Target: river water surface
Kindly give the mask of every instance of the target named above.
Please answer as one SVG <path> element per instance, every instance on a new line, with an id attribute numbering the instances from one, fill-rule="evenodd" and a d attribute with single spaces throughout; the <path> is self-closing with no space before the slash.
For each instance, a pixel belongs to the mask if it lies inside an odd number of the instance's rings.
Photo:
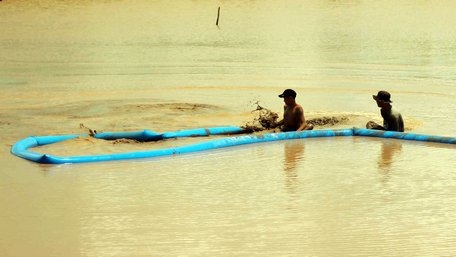
<path id="1" fill-rule="evenodd" d="M 306 118 L 335 117 L 343 121 L 334 125 L 316 126 L 316 129 L 362 127 L 370 120 L 380 121 L 379 111 L 371 96 L 381 89 L 391 92 L 394 107 L 402 112 L 407 132 L 454 137 L 456 114 L 456 4 L 452 1 L 271 1 L 99 1 L 5 0 L 0 2 L 0 139 L 2 143 L 0 155 L 0 257 L 33 256 L 434 256 L 452 256 L 456 251 L 456 148 L 452 145 L 358 137 L 294 140 L 257 144 L 162 158 L 73 165 L 45 165 L 33 163 L 11 155 L 10 148 L 16 141 L 31 135 L 87 133 L 80 125 L 101 131 L 130 131 L 146 129 L 161 132 L 192 128 L 231 125 L 241 126 L 254 120 L 256 103 L 282 115 L 283 101 L 276 96 L 288 87 L 298 91 L 297 101 L 304 106 Z M 35 150 L 60 155 L 118 152 L 166 147 L 212 139 L 196 138 L 146 143 L 111 143 L 86 137 Z M 221 8 L 219 24 L 215 26 L 217 7 Z"/>

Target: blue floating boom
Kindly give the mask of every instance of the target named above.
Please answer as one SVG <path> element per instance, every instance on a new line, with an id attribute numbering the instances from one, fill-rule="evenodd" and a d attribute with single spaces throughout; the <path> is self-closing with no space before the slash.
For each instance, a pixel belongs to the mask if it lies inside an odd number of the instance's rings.
<path id="1" fill-rule="evenodd" d="M 420 134 L 409 133 L 390 131 L 375 130 L 367 129 L 353 128 L 353 132 L 354 136 L 380 137 L 385 138 L 393 138 L 398 139 L 409 140 L 429 142 L 443 143 L 450 144 L 456 144 L 456 137 L 450 137 L 436 136 Z"/>
<path id="2" fill-rule="evenodd" d="M 246 133 L 251 131 L 249 131 L 241 128 L 237 126 L 222 126 L 224 127 L 201 128 L 192 129 L 175 131 L 171 132 L 166 132 L 161 134 L 148 130 L 128 132 L 103 132 L 95 134 L 94 137 L 98 139 L 112 140 L 119 139 L 131 139 L 143 142 L 148 141 L 156 141 L 164 139 L 184 137 L 196 137 L 200 136 L 221 135 L 225 135 Z"/>
<path id="3" fill-rule="evenodd" d="M 19 141 L 12 146 L 11 151 L 14 155 L 18 156 L 31 161 L 41 163 L 54 163 L 50 161 L 49 162 L 46 154 L 42 154 L 33 152 L 28 150 L 28 148 L 31 148 L 44 145 L 51 144 L 71 139 L 79 137 L 77 135 L 60 135 L 56 136 L 37 136 L 29 137 Z"/>
<path id="4" fill-rule="evenodd" d="M 347 129 L 312 130 L 308 131 L 272 133 L 228 137 L 205 142 L 170 148 L 128 152 L 121 153 L 94 155 L 70 156 L 63 157 L 33 152 L 27 149 L 31 148 L 59 142 L 87 135 L 66 135 L 44 136 L 32 136 L 19 141 L 12 146 L 11 151 L 16 156 L 38 163 L 58 164 L 94 162 L 148 158 L 189 153 L 233 146 L 282 140 L 299 139 L 321 137 L 348 136 L 356 136 L 373 137 L 390 138 L 452 144 L 456 144 L 456 138 L 425 135 L 399 132 L 384 131 L 354 128 Z M 147 130 L 132 132 L 107 132 L 95 134 L 95 138 L 109 140 L 113 140 L 123 138 L 132 139 L 140 141 L 154 141 L 172 138 L 217 135 L 227 135 L 249 133 L 250 131 L 234 126 L 229 126 L 225 127 L 201 128 L 170 132 L 166 132 L 161 134 Z"/>

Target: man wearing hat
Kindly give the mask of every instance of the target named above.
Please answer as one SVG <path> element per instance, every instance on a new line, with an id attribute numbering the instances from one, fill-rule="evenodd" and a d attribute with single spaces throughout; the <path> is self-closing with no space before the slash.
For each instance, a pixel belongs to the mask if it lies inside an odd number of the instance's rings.
<path id="1" fill-rule="evenodd" d="M 383 90 L 378 92 L 378 94 L 372 96 L 376 102 L 378 107 L 380 107 L 381 116 L 383 117 L 383 126 L 378 124 L 373 121 L 369 121 L 366 125 L 366 128 L 371 129 L 404 132 L 404 125 L 402 117 L 400 113 L 392 109 L 391 100 L 391 96 L 389 92 Z"/>
<path id="2" fill-rule="evenodd" d="M 297 104 L 295 100 L 297 93 L 292 89 L 286 89 L 283 93 L 278 96 L 284 99 L 284 110 L 283 119 L 277 123 L 274 127 L 279 127 L 280 125 L 283 132 L 293 131 L 312 130 L 314 125 L 306 123 L 304 115 L 304 111 L 301 105 Z"/>

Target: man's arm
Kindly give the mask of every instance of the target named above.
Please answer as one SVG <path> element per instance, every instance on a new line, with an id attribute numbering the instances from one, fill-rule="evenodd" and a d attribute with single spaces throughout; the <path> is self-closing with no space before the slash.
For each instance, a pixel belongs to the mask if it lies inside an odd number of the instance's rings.
<path id="1" fill-rule="evenodd" d="M 271 128 L 276 128 L 280 126 L 284 125 L 285 121 L 284 117 L 283 119 L 276 123 L 271 126 Z M 284 114 L 287 110 L 287 106 L 282 107 L 284 108 Z"/>
<path id="2" fill-rule="evenodd" d="M 398 131 L 400 132 L 404 132 L 404 123 L 401 115 L 399 113 L 398 124 Z"/>
<path id="3" fill-rule="evenodd" d="M 278 122 L 274 124 L 272 124 L 271 128 L 276 128 L 283 125 L 284 123 L 284 119 L 283 119 Z"/>
<path id="4" fill-rule="evenodd" d="M 301 106 L 297 106 L 295 111 L 296 111 L 295 116 L 297 120 L 298 124 L 300 124 L 299 129 L 298 127 L 297 131 L 301 131 L 305 129 L 307 125 L 305 121 L 304 112 L 303 108 Z"/>

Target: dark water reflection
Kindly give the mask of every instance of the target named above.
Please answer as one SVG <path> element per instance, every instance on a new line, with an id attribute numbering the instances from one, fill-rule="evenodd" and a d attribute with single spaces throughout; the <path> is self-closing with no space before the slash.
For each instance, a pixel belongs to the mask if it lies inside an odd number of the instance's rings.
<path id="1" fill-rule="evenodd" d="M 379 172 L 381 173 L 384 178 L 385 182 L 388 180 L 391 175 L 390 172 L 393 172 L 393 168 L 392 165 L 394 164 L 394 160 L 398 158 L 397 156 L 400 155 L 402 148 L 402 142 L 398 140 L 382 140 L 381 145 L 381 150 L 380 155 L 378 160 L 378 164 Z"/>
<path id="2" fill-rule="evenodd" d="M 283 169 L 285 176 L 285 185 L 286 189 L 290 191 L 290 193 L 296 193 L 296 188 L 298 185 L 299 176 L 298 178 L 298 168 L 300 163 L 302 162 L 305 155 L 305 142 L 302 140 L 292 140 L 284 143 L 284 152 Z"/>

